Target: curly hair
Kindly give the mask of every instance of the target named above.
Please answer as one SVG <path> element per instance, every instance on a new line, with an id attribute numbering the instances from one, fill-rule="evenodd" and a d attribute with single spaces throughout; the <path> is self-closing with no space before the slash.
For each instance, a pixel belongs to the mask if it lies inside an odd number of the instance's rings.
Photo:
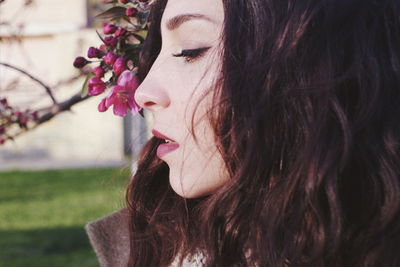
<path id="1" fill-rule="evenodd" d="M 129 184 L 126 196 L 130 217 L 130 241 L 131 246 L 129 266 L 168 266 L 180 252 L 182 257 L 200 250 L 206 255 L 207 266 L 333 266 L 400 266 L 400 2 L 396 0 L 334 0 L 223 0 L 225 16 L 223 35 L 222 70 L 214 93 L 214 100 L 209 119 L 214 131 L 218 147 L 230 176 L 227 184 L 211 195 L 195 199 L 183 199 L 172 190 L 168 178 L 168 165 L 155 156 L 160 140 L 152 137 L 142 149 L 136 173 Z M 153 6 L 151 17 L 152 24 L 141 57 L 140 76 L 143 80 L 161 49 L 160 22 L 167 0 L 159 0 Z"/>

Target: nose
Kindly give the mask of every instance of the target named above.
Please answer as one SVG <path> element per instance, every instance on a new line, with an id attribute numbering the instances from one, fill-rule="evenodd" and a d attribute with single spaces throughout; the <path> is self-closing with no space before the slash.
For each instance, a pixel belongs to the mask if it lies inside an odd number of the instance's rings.
<path id="1" fill-rule="evenodd" d="M 156 78 L 149 73 L 142 83 L 137 89 L 134 96 L 135 100 L 139 106 L 150 111 L 156 111 L 168 107 L 170 104 L 170 98 L 167 92 L 161 84 Z"/>

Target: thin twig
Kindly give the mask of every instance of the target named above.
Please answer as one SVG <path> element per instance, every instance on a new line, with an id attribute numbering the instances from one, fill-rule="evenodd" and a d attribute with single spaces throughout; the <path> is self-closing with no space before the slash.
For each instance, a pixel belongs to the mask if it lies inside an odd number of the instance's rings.
<path id="1" fill-rule="evenodd" d="M 52 89 L 40 80 L 27 72 L 19 68 L 12 65 L 6 63 L 0 62 L 0 65 L 13 69 L 27 76 L 31 79 L 35 81 L 45 88 L 46 91 L 52 100 L 54 104 L 58 105 L 58 103 L 54 96 L 52 92 Z"/>
<path id="2" fill-rule="evenodd" d="M 58 114 L 65 111 L 70 111 L 71 107 L 76 104 L 90 98 L 90 96 L 81 97 L 81 93 L 78 93 L 67 100 L 60 103 L 56 106 L 45 108 L 49 111 L 42 115 L 35 121 L 34 125 L 21 130 L 11 135 L 6 138 L 12 140 L 16 137 L 26 132 L 30 131 L 34 129 L 40 125 L 50 120 Z"/>
<path id="3" fill-rule="evenodd" d="M 47 108 L 51 111 L 42 115 L 38 118 L 36 126 L 49 120 L 59 113 L 66 111 L 69 111 L 72 106 L 89 98 L 91 97 L 89 96 L 81 97 L 81 93 L 79 92 L 67 100 L 62 102 L 58 104 L 55 109 L 53 108 Z"/>

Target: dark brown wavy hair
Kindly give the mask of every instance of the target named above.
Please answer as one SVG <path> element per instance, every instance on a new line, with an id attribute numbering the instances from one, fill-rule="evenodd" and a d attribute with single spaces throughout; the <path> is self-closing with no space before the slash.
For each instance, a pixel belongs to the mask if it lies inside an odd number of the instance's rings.
<path id="1" fill-rule="evenodd" d="M 223 158 L 230 177 L 228 183 L 211 195 L 195 199 L 184 199 L 176 194 L 170 186 L 168 165 L 156 157 L 156 148 L 162 141 L 155 138 L 150 139 L 142 150 L 138 163 L 138 169 L 127 189 L 127 205 L 130 216 L 130 266 L 168 266 L 179 252 L 184 256 L 199 250 L 206 256 L 208 266 L 289 266 L 349 266 L 353 267 L 378 266 L 392 267 L 400 266 L 400 1 L 396 0 L 250 0 L 223 0 L 225 15 L 223 38 L 222 71 L 214 92 L 214 107 L 211 111 L 209 120 L 214 130 L 218 149 Z M 158 0 L 151 11 L 151 29 L 141 56 L 140 77 L 144 78 L 161 50 L 160 22 L 167 0 Z"/>

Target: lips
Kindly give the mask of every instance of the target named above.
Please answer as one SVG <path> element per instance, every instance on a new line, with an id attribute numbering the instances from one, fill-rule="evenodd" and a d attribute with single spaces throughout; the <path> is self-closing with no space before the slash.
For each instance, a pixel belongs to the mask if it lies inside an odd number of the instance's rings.
<path id="1" fill-rule="evenodd" d="M 161 158 L 165 155 L 177 149 L 178 149 L 179 145 L 175 143 L 163 143 L 158 146 L 157 149 L 156 153 L 159 158 Z"/>
<path id="2" fill-rule="evenodd" d="M 162 134 L 156 130 L 153 129 L 152 132 L 153 135 L 158 138 L 163 140 L 167 140 L 171 142 L 169 142 L 160 144 L 157 148 L 157 155 L 160 159 L 161 158 L 165 155 L 179 148 L 179 144 L 176 143 L 176 141 L 167 136 Z"/>
<path id="3" fill-rule="evenodd" d="M 151 131 L 154 136 L 160 139 L 163 139 L 168 140 L 172 142 L 176 142 L 176 141 L 169 137 L 164 135 L 157 131 L 157 130 L 154 129 Z"/>

